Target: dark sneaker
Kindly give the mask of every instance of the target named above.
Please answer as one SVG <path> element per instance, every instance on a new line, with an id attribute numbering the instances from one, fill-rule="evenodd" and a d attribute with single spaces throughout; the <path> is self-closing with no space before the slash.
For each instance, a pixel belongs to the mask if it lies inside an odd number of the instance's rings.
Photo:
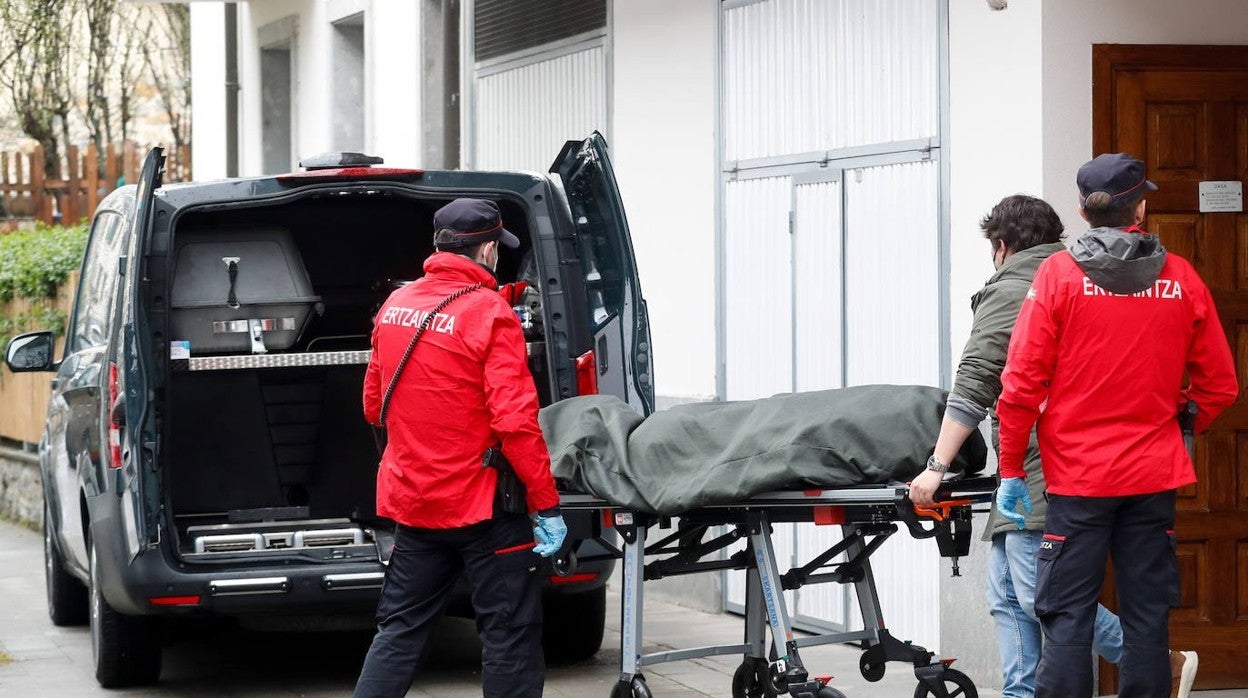
<path id="1" fill-rule="evenodd" d="M 1172 689 L 1169 698 L 1189 698 L 1198 667 L 1198 657 L 1195 651 L 1170 651 L 1169 656 L 1172 679 Z"/>

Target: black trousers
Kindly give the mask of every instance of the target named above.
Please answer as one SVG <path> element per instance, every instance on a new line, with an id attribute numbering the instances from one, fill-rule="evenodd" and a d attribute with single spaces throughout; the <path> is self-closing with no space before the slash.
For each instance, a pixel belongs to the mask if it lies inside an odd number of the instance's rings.
<path id="1" fill-rule="evenodd" d="M 541 588 L 538 570 L 540 557 L 532 552 L 534 538 L 527 516 L 508 515 L 463 528 L 438 530 L 397 526 L 394 550 L 389 563 L 377 611 L 378 631 L 367 654 L 354 694 L 358 698 L 405 696 L 416 674 L 419 659 L 427 647 L 434 622 L 438 619 L 461 572 L 466 572 L 471 587 L 477 627 L 482 641 L 483 695 L 487 698 L 540 698 L 543 690 L 545 669 L 541 645 L 542 629 Z"/>
<path id="2" fill-rule="evenodd" d="M 1119 668 L 1119 698 L 1168 698 L 1170 691 L 1168 610 L 1179 603 L 1179 579 L 1174 540 L 1175 496 L 1174 490 L 1156 494 L 1103 498 L 1049 495 L 1045 535 L 1038 553 L 1035 606 L 1045 637 L 1036 683 L 1036 698 L 1067 698 L 1093 695 L 1091 648 L 1094 621 L 1107 558 L 1112 559 L 1124 639 L 1124 653 Z"/>

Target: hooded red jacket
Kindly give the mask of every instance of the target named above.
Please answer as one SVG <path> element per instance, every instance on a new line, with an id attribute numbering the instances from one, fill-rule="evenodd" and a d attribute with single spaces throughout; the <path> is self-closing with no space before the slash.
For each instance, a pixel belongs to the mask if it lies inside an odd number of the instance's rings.
<path id="1" fill-rule="evenodd" d="M 1102 270 L 1090 263 L 1086 271 L 1069 251 L 1053 255 L 1040 266 L 1025 299 L 1012 335 L 997 411 L 1000 422 L 1000 473 L 1003 478 L 1024 476 L 1022 464 L 1032 426 L 1036 423 L 1047 490 L 1058 495 L 1100 497 L 1158 493 L 1193 483 L 1197 480 L 1175 416 L 1189 396 L 1199 407 L 1195 428 L 1201 432 L 1239 393 L 1232 356 L 1210 292 L 1188 261 L 1164 251 L 1150 255 L 1157 260 L 1157 270 L 1143 278 L 1144 290 L 1118 294 L 1106 290 L 1088 276 L 1108 279 L 1144 255 L 1109 261 Z M 1089 235 L 1113 236 L 1125 244 L 1156 244 L 1156 237 L 1130 238 L 1115 229 L 1094 229 Z M 1191 386 L 1183 389 L 1185 371 Z"/>
<path id="2" fill-rule="evenodd" d="M 391 294 L 374 319 L 373 350 L 365 377 L 363 397 L 365 420 L 378 424 L 383 396 L 397 364 L 425 315 L 449 295 L 476 282 L 486 287 L 456 299 L 440 313 L 420 339 L 396 385 L 387 412 L 388 441 L 377 476 L 377 512 L 404 525 L 426 528 L 457 528 L 491 518 L 497 471 L 482 466 L 485 449 L 499 445 L 526 488 L 531 512 L 557 507 L 559 499 L 550 470 L 550 459 L 538 421 L 538 398 L 527 364 L 525 340 L 516 314 L 496 291 L 497 282 L 487 269 L 460 255 L 440 251 L 424 261 L 425 276 Z"/>

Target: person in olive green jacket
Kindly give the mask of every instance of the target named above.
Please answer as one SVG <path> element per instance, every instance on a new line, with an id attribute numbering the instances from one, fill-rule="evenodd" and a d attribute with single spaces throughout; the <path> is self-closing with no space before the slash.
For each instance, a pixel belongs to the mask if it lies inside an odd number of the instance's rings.
<path id="1" fill-rule="evenodd" d="M 1057 213 L 1044 201 L 1030 196 L 1015 195 L 1001 200 L 981 222 L 981 229 L 991 245 L 996 272 L 972 298 L 973 322 L 971 333 L 960 360 L 938 440 L 927 469 L 910 484 L 910 499 L 916 504 L 929 504 L 949 465 L 963 443 L 989 413 L 1001 392 L 1001 375 L 1005 364 L 1009 342 L 1019 310 L 1039 265 L 1051 255 L 1067 251 L 1061 239 L 1064 228 Z M 984 538 L 991 541 L 987 592 L 996 628 L 1004 681 L 1002 698 L 1032 698 L 1035 690 L 1035 676 L 1040 656 L 1042 632 L 1034 610 L 1036 559 L 1045 524 L 1045 485 L 1041 469 L 1039 449 L 1034 431 L 1024 465 L 1033 507 L 1018 526 L 992 509 Z M 1118 618 L 1102 606 L 1098 609 L 1093 650 L 1114 664 L 1121 660 L 1123 637 Z M 993 445 L 997 447 L 997 421 L 993 414 Z"/>

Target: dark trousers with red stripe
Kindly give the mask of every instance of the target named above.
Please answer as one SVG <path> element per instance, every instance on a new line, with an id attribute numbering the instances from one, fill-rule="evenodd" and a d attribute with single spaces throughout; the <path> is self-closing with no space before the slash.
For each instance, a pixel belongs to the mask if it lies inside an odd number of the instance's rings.
<path id="1" fill-rule="evenodd" d="M 367 655 L 353 695 L 357 697 L 400 697 L 406 695 L 416 674 L 419 660 L 428 645 L 433 625 L 442 612 L 457 580 L 465 571 L 471 587 L 477 627 L 483 644 L 482 657 L 483 695 L 487 698 L 540 698 L 543 690 L 545 670 L 541 644 L 542 620 L 539 556 L 533 553 L 534 536 L 527 516 L 506 515 L 471 526 L 447 530 L 419 529 L 399 525 L 377 612 L 378 630 Z"/>
<path id="2" fill-rule="evenodd" d="M 1170 691 L 1168 613 L 1179 602 L 1179 578 L 1174 544 L 1175 492 L 1169 491 L 1150 495 L 1096 498 L 1049 495 L 1045 534 L 1038 554 L 1035 606 L 1045 637 L 1036 683 L 1036 698 L 1068 698 L 1092 695 L 1092 643 L 1094 622 L 1107 559 L 1112 558 L 1125 649 L 1119 668 L 1119 698 L 1168 698 Z"/>

